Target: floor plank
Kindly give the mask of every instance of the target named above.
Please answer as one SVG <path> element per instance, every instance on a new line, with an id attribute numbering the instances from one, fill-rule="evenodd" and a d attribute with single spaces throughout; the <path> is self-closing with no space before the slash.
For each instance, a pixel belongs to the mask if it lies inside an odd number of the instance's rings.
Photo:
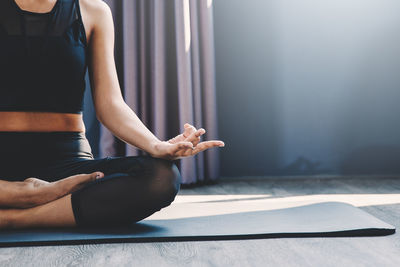
<path id="1" fill-rule="evenodd" d="M 182 266 L 318 266 L 400 266 L 400 238 L 398 233 L 390 236 L 382 237 L 340 238 L 297 238 L 230 241 L 172 242 L 150 243 L 101 244 L 95 245 L 55 246 L 5 248 L 0 248 L 0 266 Z M 333 199 L 343 195 L 350 201 L 357 201 L 364 195 L 368 194 L 375 195 L 374 205 L 360 205 L 362 209 L 400 229 L 400 200 L 394 197 L 391 204 L 380 204 L 383 198 L 375 198 L 382 195 L 388 198 L 400 194 L 400 178 L 392 177 L 381 178 L 373 177 L 342 177 L 280 178 L 244 177 L 240 178 L 224 178 L 219 184 L 181 190 L 179 196 L 214 195 L 232 195 L 236 194 L 245 195 L 268 195 L 272 198 L 282 198 L 318 195 L 324 195 Z"/>

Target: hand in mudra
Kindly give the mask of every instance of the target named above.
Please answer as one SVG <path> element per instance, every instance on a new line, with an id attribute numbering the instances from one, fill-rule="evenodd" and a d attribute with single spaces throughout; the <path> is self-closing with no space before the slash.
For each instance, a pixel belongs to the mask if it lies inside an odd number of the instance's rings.
<path id="1" fill-rule="evenodd" d="M 88 183 L 97 179 L 105 177 L 102 172 L 94 172 L 90 174 L 80 174 L 72 176 L 59 180 L 52 182 L 48 182 L 34 177 L 28 178 L 24 180 L 24 190 L 26 196 L 31 201 L 25 202 L 24 206 L 17 206 L 20 208 L 28 208 L 44 204 L 55 200 L 73 192 L 83 187 Z"/>
<path id="2" fill-rule="evenodd" d="M 170 160 L 174 160 L 179 159 L 185 157 L 193 156 L 207 149 L 214 147 L 223 147 L 225 142 L 218 140 L 213 140 L 200 142 L 200 137 L 206 132 L 204 128 L 197 129 L 193 126 L 187 123 L 184 126 L 185 129 L 183 133 L 176 136 L 177 137 L 172 138 L 167 141 L 158 142 L 155 146 L 155 154 L 152 154 L 152 156 L 166 159 Z"/>

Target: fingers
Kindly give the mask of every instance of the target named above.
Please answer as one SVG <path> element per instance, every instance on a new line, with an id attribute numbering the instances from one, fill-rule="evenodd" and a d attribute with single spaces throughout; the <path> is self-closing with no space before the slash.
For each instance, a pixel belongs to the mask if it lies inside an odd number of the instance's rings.
<path id="1" fill-rule="evenodd" d="M 197 129 L 189 123 L 184 123 L 185 132 L 181 135 L 185 138 L 184 141 L 179 141 L 176 139 L 172 140 L 179 142 L 173 143 L 175 142 L 168 142 L 174 145 L 169 149 L 168 155 L 172 159 L 177 159 L 181 157 L 189 156 L 194 155 L 209 148 L 216 147 L 222 147 L 225 145 L 223 141 L 217 140 L 213 140 L 200 143 L 200 137 L 207 132 L 204 128 Z"/>
<path id="2" fill-rule="evenodd" d="M 172 147 L 172 152 L 174 152 L 174 153 L 180 150 L 185 149 L 193 149 L 193 144 L 190 142 L 180 142 L 176 144 Z"/>
<path id="3" fill-rule="evenodd" d="M 209 141 L 205 141 L 200 143 L 195 147 L 193 151 L 193 155 L 194 155 L 200 152 L 213 147 L 224 147 L 225 145 L 223 141 L 215 140 L 211 140 Z"/>
<path id="4" fill-rule="evenodd" d="M 196 147 L 193 147 L 193 144 L 189 142 L 181 142 L 173 145 L 171 150 L 170 153 L 171 158 L 177 159 L 181 157 L 192 156 L 207 149 L 214 147 L 221 147 L 225 146 L 224 142 L 219 140 L 210 140 L 212 141 L 207 141 L 199 143 Z"/>
<path id="5" fill-rule="evenodd" d="M 100 172 L 92 172 L 94 173 L 86 174 L 81 174 L 68 177 L 58 181 L 54 182 L 62 191 L 65 194 L 71 193 L 81 188 L 86 184 L 97 179 L 103 178 L 104 177 L 104 173 Z"/>
<path id="6" fill-rule="evenodd" d="M 193 126 L 187 123 L 185 123 L 184 126 L 185 130 L 183 134 L 183 135 L 185 138 L 189 137 L 192 133 L 196 132 L 197 129 Z"/>
<path id="7" fill-rule="evenodd" d="M 169 143 L 174 144 L 178 143 L 182 141 L 186 141 L 186 140 L 192 133 L 196 131 L 196 128 L 193 126 L 187 123 L 185 123 L 184 126 L 184 132 L 181 134 L 177 135 L 177 136 L 172 138 L 167 141 Z"/>
<path id="8" fill-rule="evenodd" d="M 193 144 L 190 142 L 180 142 L 178 143 L 173 145 L 169 153 L 171 157 L 172 158 L 176 159 L 176 157 L 182 156 L 188 152 L 185 151 L 191 151 L 195 148 L 193 148 Z"/>
<path id="9" fill-rule="evenodd" d="M 83 183 L 93 181 L 100 178 L 104 177 L 104 174 L 101 172 L 92 172 L 94 173 L 86 174 L 80 174 L 68 177 L 62 180 L 76 183 Z"/>
<path id="10" fill-rule="evenodd" d="M 185 132 L 190 134 L 183 135 L 187 137 L 185 140 L 185 141 L 189 141 L 193 143 L 193 146 L 197 146 L 197 145 L 200 141 L 200 136 L 206 133 L 206 130 L 203 128 L 201 128 L 197 130 L 196 129 L 195 127 L 187 123 L 186 122 L 184 126 L 185 128 Z"/>
<path id="11" fill-rule="evenodd" d="M 94 181 L 103 177 L 104 177 L 104 174 L 101 172 L 95 172 L 88 174 L 84 174 L 76 175 L 76 179 L 77 183 L 82 184 L 80 185 L 85 184 L 89 182 Z"/>
<path id="12" fill-rule="evenodd" d="M 197 146 L 197 145 L 200 141 L 200 136 L 206 133 L 205 129 L 201 128 L 191 134 L 190 135 L 185 141 L 187 141 L 192 142 L 194 147 Z"/>

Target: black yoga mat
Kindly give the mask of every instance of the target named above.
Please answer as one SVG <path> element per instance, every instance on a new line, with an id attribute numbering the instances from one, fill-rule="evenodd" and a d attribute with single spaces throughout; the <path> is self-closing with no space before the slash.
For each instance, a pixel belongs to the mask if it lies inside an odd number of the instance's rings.
<path id="1" fill-rule="evenodd" d="M 97 228 L 93 229 L 73 228 L 14 230 L 0 231 L 0 246 L 64 245 L 70 244 L 137 242 L 176 241 L 215 240 L 247 239 L 256 238 L 305 237 L 340 237 L 388 235 L 395 233 L 395 227 L 386 223 L 367 213 L 349 204 L 338 202 L 326 202 L 296 207 L 272 210 L 267 210 L 208 216 L 194 217 L 176 219 L 146 220 L 128 227 L 110 228 L 111 229 Z M 192 208 L 202 203 L 191 203 Z"/>

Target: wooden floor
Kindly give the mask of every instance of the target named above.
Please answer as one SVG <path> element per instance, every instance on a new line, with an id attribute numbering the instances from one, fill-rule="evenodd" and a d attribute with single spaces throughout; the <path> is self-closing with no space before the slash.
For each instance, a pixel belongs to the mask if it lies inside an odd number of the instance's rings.
<path id="1" fill-rule="evenodd" d="M 218 241 L 110 244 L 92 245 L 56 246 L 6 248 L 0 248 L 0 266 L 160 266 L 282 266 L 400 266 L 400 240 L 399 233 L 390 236 L 380 237 L 336 238 L 302 238 L 268 239 L 233 241 Z M 273 199 L 307 200 L 318 198 L 348 202 L 359 207 L 380 219 L 395 226 L 400 230 L 400 177 L 338 177 L 282 178 L 244 177 L 240 178 L 223 178 L 218 184 L 181 190 L 177 200 L 200 195 L 219 199 L 225 195 L 234 195 L 247 196 L 249 200 L 256 195 L 267 195 Z"/>

